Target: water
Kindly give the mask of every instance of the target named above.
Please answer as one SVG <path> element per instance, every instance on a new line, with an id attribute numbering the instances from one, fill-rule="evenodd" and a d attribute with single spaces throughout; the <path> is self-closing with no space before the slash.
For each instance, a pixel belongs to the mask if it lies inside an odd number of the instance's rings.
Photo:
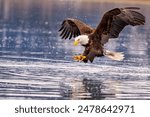
<path id="1" fill-rule="evenodd" d="M 103 3 L 85 2 L 62 1 L 60 0 L 56 1 L 48 0 L 12 0 L 14 1 L 6 0 L 0 0 L 0 99 L 99 99 L 150 99 L 150 24 L 150 19 L 149 15 L 150 5 L 130 4 Z M 94 62 L 85 64 L 86 63 L 77 62 L 72 60 L 72 56 L 80 53 L 84 49 L 81 47 L 73 47 L 73 40 L 62 40 L 59 36 L 58 30 L 62 21 L 66 18 L 69 17 L 77 18 L 89 24 L 94 27 L 96 27 L 100 20 L 104 12 L 115 7 L 125 7 L 128 6 L 137 6 L 141 8 L 141 12 L 146 16 L 146 25 L 138 27 L 127 26 L 121 33 L 119 39 L 112 39 L 105 45 L 108 50 L 124 52 L 125 56 L 124 60 L 120 62 L 111 60 L 104 57 L 96 58 Z"/>

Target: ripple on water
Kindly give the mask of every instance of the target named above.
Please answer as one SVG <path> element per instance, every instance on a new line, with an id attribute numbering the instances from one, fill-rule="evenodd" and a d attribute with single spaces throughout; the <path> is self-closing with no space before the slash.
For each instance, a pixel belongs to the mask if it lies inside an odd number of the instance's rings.
<path id="1" fill-rule="evenodd" d="M 149 79 L 150 73 L 150 69 L 147 67 L 122 66 L 117 66 L 92 64 L 88 64 L 73 62 L 72 63 L 65 61 L 66 62 L 54 60 L 55 62 L 49 60 L 49 62 L 45 61 L 30 61 L 32 60 L 18 61 L 2 59 L 0 61 L 1 65 L 0 70 L 0 94 L 1 99 L 5 98 L 12 99 L 10 98 L 41 99 L 141 99 L 141 95 L 143 99 L 149 99 L 150 95 L 150 89 L 149 87 L 150 83 Z"/>

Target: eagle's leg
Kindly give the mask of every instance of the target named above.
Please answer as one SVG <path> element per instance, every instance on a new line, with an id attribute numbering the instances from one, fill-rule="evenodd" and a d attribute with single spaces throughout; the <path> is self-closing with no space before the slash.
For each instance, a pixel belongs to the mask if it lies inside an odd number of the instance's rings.
<path id="1" fill-rule="evenodd" d="M 82 55 L 77 55 L 73 57 L 74 60 L 78 61 L 82 61 L 87 57 L 85 56 L 81 54 Z"/>

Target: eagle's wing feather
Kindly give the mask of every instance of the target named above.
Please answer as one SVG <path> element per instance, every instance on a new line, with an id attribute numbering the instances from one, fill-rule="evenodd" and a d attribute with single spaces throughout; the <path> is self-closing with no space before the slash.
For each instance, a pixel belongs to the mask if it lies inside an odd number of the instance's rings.
<path id="1" fill-rule="evenodd" d="M 88 34 L 92 33 L 92 32 L 94 29 L 88 25 L 79 20 L 70 18 L 66 18 L 68 19 L 64 20 L 62 24 L 60 29 L 58 30 L 61 32 L 60 35 L 62 38 L 63 39 L 67 39 L 69 37 L 70 40 L 72 37 L 80 36 L 78 35 L 84 34 Z"/>
<path id="2" fill-rule="evenodd" d="M 102 36 L 101 39 L 101 43 L 104 44 L 107 42 L 108 42 L 109 38 L 116 38 L 118 37 L 120 32 L 124 29 L 125 26 L 130 25 L 134 26 L 139 25 L 143 25 L 145 22 L 145 17 L 140 13 L 136 11 L 136 10 L 140 9 L 136 7 L 128 7 L 126 8 L 116 8 L 105 13 L 102 19 L 102 20 L 95 31 L 96 34 L 97 32 L 97 34 Z"/>

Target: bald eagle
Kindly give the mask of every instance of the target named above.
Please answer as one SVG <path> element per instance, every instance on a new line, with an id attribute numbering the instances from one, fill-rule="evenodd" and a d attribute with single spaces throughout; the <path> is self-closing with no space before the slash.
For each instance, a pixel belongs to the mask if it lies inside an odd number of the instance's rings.
<path id="1" fill-rule="evenodd" d="M 109 39 L 114 38 L 118 38 L 119 34 L 123 29 L 124 27 L 128 25 L 135 26 L 140 25 L 144 25 L 145 21 L 145 17 L 140 13 L 137 11 L 141 8 L 135 7 L 127 7 L 125 8 L 115 8 L 109 11 L 104 14 L 101 21 L 97 27 L 95 28 L 93 28 L 90 26 L 77 19 L 68 18 L 63 21 L 61 26 L 59 30 L 61 38 L 63 39 L 67 39 L 67 38 L 71 39 L 73 36 L 75 39 L 74 44 L 75 46 L 79 44 L 85 47 L 83 54 L 75 56 L 74 57 L 75 60 L 82 61 L 86 63 L 87 61 L 93 62 L 94 58 L 97 57 L 105 56 L 110 58 L 114 60 L 123 60 L 124 56 L 124 54 L 119 52 L 113 52 L 106 50 L 105 50 L 103 46 L 107 43 Z"/>

